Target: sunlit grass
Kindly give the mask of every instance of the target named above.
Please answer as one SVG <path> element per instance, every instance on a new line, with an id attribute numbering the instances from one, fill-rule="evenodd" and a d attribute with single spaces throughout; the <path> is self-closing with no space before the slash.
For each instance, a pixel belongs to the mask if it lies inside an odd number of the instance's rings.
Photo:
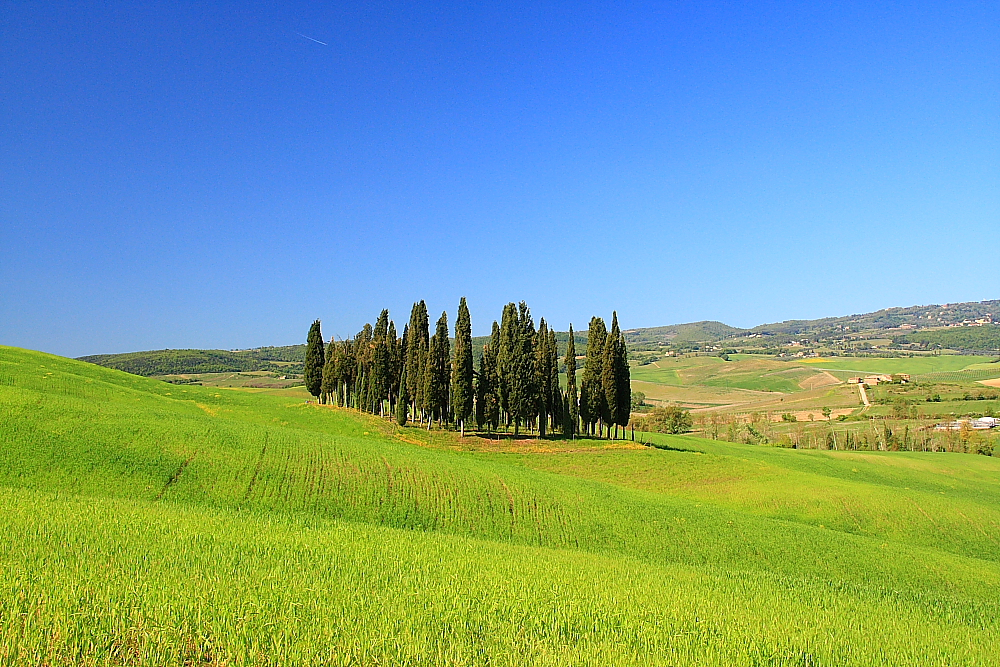
<path id="1" fill-rule="evenodd" d="M 370 416 L 308 404 L 301 397 L 167 384 L 38 353 L 0 349 L 0 664 L 648 664 L 993 664 L 998 628 L 1000 459 L 952 454 L 793 451 L 656 435 L 675 450 L 629 449 L 631 443 L 482 440 L 416 428 L 402 429 Z"/>

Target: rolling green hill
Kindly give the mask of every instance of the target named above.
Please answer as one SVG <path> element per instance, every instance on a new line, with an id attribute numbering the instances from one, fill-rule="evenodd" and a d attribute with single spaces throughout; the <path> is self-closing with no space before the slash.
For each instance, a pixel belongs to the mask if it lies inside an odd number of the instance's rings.
<path id="1" fill-rule="evenodd" d="M 887 308 L 869 313 L 809 320 L 790 320 L 778 323 L 765 324 L 752 328 L 752 332 L 780 335 L 823 337 L 833 335 L 842 335 L 846 331 L 861 331 L 897 328 L 903 325 L 910 325 L 921 328 L 946 326 L 998 314 L 1000 310 L 1000 299 L 990 301 L 957 303 L 953 304 Z"/>
<path id="2" fill-rule="evenodd" d="M 403 427 L 346 410 L 310 404 L 295 396 L 173 385 L 50 355 L 0 346 L 0 643 L 0 664 L 487 664 L 854 665 L 993 664 L 1000 631 L 1000 459 L 954 454 L 801 451 L 755 447 L 674 436 L 651 436 L 668 450 L 597 441 L 497 441 Z"/>
<path id="3" fill-rule="evenodd" d="M 236 351 L 188 349 L 180 350 L 159 350 L 127 353 L 81 356 L 78 360 L 146 377 L 177 374 L 244 372 L 268 370 L 279 371 L 296 371 L 301 370 L 305 355 L 305 344 L 281 347 L 267 347 Z"/>
<path id="4" fill-rule="evenodd" d="M 698 342 L 711 342 L 720 340 L 743 332 L 744 331 L 716 321 L 702 321 L 692 323 L 628 330 L 624 332 L 627 343 L 635 347 L 651 344 L 672 344 Z"/>

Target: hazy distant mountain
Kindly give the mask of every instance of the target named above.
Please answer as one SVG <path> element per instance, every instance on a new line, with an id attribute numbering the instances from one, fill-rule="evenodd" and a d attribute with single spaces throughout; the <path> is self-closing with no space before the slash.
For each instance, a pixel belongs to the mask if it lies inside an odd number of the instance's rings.
<path id="1" fill-rule="evenodd" d="M 905 325 L 916 330 L 962 323 L 989 320 L 1000 321 L 1000 300 L 883 309 L 870 313 L 810 320 L 793 320 L 756 326 L 748 330 L 735 328 L 716 321 L 706 321 L 658 327 L 633 329 L 625 332 L 627 341 L 631 344 L 668 344 L 712 342 L 754 333 L 779 336 L 804 336 L 821 338 L 851 332 L 898 328 Z"/>

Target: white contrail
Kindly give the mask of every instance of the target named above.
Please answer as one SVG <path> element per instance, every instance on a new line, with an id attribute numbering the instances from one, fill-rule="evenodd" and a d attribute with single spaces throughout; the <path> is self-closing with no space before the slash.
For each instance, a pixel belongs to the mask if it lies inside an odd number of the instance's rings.
<path id="1" fill-rule="evenodd" d="M 296 32 L 297 35 L 304 38 L 322 45 L 327 46 L 328 46 L 328 44 L 319 40 L 313 38 L 308 36 L 301 33 Z"/>

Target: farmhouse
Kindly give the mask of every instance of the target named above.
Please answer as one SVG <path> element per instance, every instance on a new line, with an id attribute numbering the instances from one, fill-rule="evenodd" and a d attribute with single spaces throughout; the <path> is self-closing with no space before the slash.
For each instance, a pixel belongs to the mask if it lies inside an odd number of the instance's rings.
<path id="1" fill-rule="evenodd" d="M 881 374 L 883 375 L 875 375 L 860 377 L 852 377 L 847 380 L 847 384 L 865 384 L 870 386 L 874 386 L 880 383 L 893 382 L 893 376 Z M 906 376 L 908 381 L 909 376 Z"/>

